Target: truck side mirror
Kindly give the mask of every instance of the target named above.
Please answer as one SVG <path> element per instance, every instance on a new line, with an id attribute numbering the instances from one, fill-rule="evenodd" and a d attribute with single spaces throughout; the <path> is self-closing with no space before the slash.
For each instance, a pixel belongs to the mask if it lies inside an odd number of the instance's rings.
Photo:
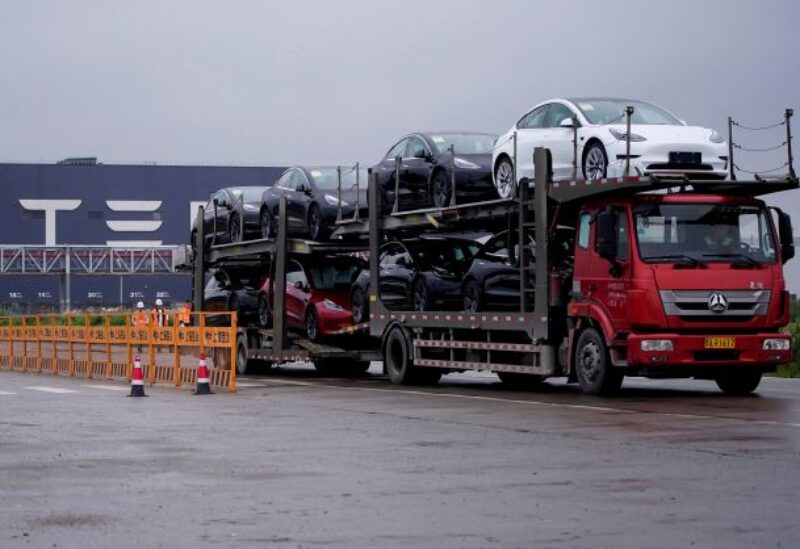
<path id="1" fill-rule="evenodd" d="M 612 208 L 606 207 L 604 210 L 600 211 L 595 215 L 596 231 L 595 249 L 600 257 L 612 263 L 616 263 L 618 244 L 617 239 L 618 235 L 617 228 L 617 221 L 618 217 Z"/>
<path id="2" fill-rule="evenodd" d="M 781 251 L 782 262 L 785 263 L 795 256 L 795 250 L 793 230 L 790 216 L 781 210 L 776 208 L 776 211 L 778 215 L 778 228 Z"/>

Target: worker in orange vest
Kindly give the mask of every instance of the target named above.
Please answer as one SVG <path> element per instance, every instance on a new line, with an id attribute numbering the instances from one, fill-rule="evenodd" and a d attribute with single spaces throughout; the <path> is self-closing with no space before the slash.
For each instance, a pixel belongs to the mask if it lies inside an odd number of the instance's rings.
<path id="1" fill-rule="evenodd" d="M 140 328 L 146 327 L 149 323 L 149 318 L 142 301 L 138 301 L 136 310 L 132 316 L 132 323 L 133 327 Z M 142 352 L 142 347 L 140 343 L 139 345 L 137 345 L 138 352 Z"/>
<path id="2" fill-rule="evenodd" d="M 178 314 L 179 326 L 184 327 L 191 325 L 191 304 L 187 302 L 188 303 L 184 303 L 181 309 Z"/>
<path id="3" fill-rule="evenodd" d="M 144 304 L 141 300 L 137 304 L 137 308 L 132 317 L 132 325 L 135 327 L 144 327 L 148 325 L 149 321 L 148 316 L 144 309 Z"/>

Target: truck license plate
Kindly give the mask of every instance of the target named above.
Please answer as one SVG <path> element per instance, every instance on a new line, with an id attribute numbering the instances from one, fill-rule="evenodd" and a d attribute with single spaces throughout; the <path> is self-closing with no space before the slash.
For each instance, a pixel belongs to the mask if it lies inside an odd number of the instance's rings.
<path id="1" fill-rule="evenodd" d="M 704 340 L 704 347 L 707 349 L 734 349 L 735 347 L 736 341 L 735 337 L 706 337 Z"/>

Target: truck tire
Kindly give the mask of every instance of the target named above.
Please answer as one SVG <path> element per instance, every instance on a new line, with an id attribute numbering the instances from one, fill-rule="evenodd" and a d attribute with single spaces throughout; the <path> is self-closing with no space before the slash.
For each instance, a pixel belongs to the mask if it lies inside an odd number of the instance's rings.
<path id="1" fill-rule="evenodd" d="M 545 376 L 530 374 L 526 374 L 511 372 L 496 372 L 504 386 L 516 389 L 533 389 L 541 387 L 542 383 L 546 379 Z"/>
<path id="2" fill-rule="evenodd" d="M 749 370 L 744 369 L 738 370 L 728 371 L 716 377 L 715 381 L 725 395 L 740 396 L 751 394 L 759 385 L 762 377 L 762 372 L 755 370 Z"/>
<path id="3" fill-rule="evenodd" d="M 588 328 L 581 332 L 577 342 L 574 361 L 574 370 L 581 389 L 585 394 L 605 396 L 612 395 L 618 391 L 623 381 L 623 374 L 612 365 L 607 347 L 603 336 L 593 328 Z"/>
<path id="4" fill-rule="evenodd" d="M 410 343 L 403 328 L 396 326 L 390 330 L 385 340 L 383 348 L 384 362 L 386 370 L 391 382 L 398 385 L 425 384 L 437 384 L 442 374 L 441 370 L 415 367 L 412 363 L 412 351 Z"/>
<path id="5" fill-rule="evenodd" d="M 235 363 L 237 375 L 244 375 L 253 373 L 247 357 L 247 346 L 245 337 L 241 334 L 237 338 Z"/>

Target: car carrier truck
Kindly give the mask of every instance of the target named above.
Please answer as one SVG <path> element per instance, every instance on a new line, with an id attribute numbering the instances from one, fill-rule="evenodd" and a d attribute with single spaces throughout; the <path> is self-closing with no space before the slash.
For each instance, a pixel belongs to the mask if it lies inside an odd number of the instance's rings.
<path id="1" fill-rule="evenodd" d="M 791 360 L 791 338 L 781 330 L 788 324 L 790 300 L 783 277 L 783 264 L 795 255 L 790 217 L 776 208 L 769 208 L 758 196 L 798 188 L 796 177 L 770 181 L 697 181 L 638 177 L 589 181 L 551 181 L 547 150 L 535 150 L 536 181 L 526 181 L 516 198 L 381 215 L 374 177 L 369 178 L 369 219 L 341 220 L 330 244 L 290 241 L 281 230 L 277 241 L 256 241 L 213 248 L 196 262 L 195 294 L 202 291 L 202 275 L 209 265 L 220 267 L 226 262 L 248 260 L 256 266 L 269 254 L 276 283 L 284 278 L 287 254 L 368 250 L 370 271 L 369 322 L 350 331 L 361 336 L 340 338 L 335 345 L 316 347 L 286 333 L 278 313 L 273 331 L 240 328 L 243 372 L 249 359 L 271 362 L 304 359 L 345 367 L 353 361 L 381 359 L 391 383 L 436 383 L 443 373 L 471 370 L 495 371 L 505 383 L 534 385 L 549 377 L 563 376 L 589 394 L 610 395 L 619 389 L 625 376 L 713 379 L 726 394 L 746 394 L 756 389 L 762 375 Z M 416 237 L 424 233 L 460 232 L 465 230 L 510 231 L 508 263 L 519 271 L 511 288 L 520 303 L 514 310 L 440 311 L 390 310 L 380 301 L 379 246 L 388 240 Z M 281 311 L 280 292 L 276 287 L 274 311 Z"/>

